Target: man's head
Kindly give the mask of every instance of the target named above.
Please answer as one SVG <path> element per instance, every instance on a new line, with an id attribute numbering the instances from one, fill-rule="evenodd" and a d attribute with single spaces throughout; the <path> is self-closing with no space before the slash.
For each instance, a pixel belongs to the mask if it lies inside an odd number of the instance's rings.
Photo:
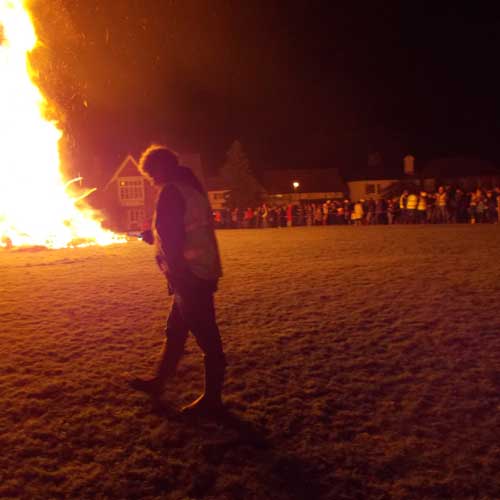
<path id="1" fill-rule="evenodd" d="M 150 145 L 142 154 L 139 163 L 139 169 L 142 175 L 149 179 L 154 185 L 164 185 L 175 176 L 179 168 L 179 160 L 176 153 L 164 146 L 158 145 Z"/>

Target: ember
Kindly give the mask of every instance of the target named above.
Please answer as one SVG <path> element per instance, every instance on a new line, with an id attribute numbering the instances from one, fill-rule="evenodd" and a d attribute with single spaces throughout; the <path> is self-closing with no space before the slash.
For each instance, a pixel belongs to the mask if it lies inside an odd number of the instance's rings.
<path id="1" fill-rule="evenodd" d="M 45 118 L 48 103 L 31 78 L 32 72 L 27 57 L 37 43 L 37 37 L 29 14 L 22 0 L 0 0 L 0 136 L 0 247 L 37 246 L 55 248 L 96 244 L 103 245 L 124 241 L 124 239 L 113 233 L 102 229 L 93 210 L 81 207 L 82 194 L 72 196 L 69 192 L 72 181 L 66 182 L 60 173 L 59 141 L 62 135 L 56 123 Z"/>

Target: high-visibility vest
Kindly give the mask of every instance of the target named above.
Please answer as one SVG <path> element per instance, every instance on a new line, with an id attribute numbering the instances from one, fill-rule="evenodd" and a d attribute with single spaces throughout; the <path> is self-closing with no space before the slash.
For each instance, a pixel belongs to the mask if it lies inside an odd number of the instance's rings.
<path id="1" fill-rule="evenodd" d="M 215 280 L 222 276 L 222 270 L 220 256 L 213 226 L 211 206 L 206 195 L 188 184 L 179 182 L 169 182 L 165 187 L 172 185 L 179 191 L 184 201 L 185 209 L 184 218 L 185 240 L 183 254 L 186 262 L 191 272 L 197 277 L 206 280 Z M 157 238 L 160 247 L 157 251 L 161 252 L 161 241 Z"/>
<path id="2" fill-rule="evenodd" d="M 437 205 L 442 207 L 446 206 L 447 198 L 447 193 L 445 192 L 441 193 L 437 193 L 436 195 L 437 199 Z"/>
<path id="3" fill-rule="evenodd" d="M 354 206 L 353 218 L 358 219 L 362 219 L 364 212 L 362 204 L 360 202 L 356 202 Z"/>
<path id="4" fill-rule="evenodd" d="M 417 197 L 415 194 L 409 194 L 407 200 L 407 204 L 406 208 L 409 210 L 415 210 L 417 207 L 418 198 Z"/>
<path id="5" fill-rule="evenodd" d="M 427 201 L 426 196 L 421 195 L 418 200 L 417 210 L 422 211 L 426 211 L 427 207 Z"/>

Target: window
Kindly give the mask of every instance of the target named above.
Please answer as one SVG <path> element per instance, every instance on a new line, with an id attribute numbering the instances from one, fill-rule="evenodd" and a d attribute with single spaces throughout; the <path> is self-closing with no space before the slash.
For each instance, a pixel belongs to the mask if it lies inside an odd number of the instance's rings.
<path id="1" fill-rule="evenodd" d="M 141 230 L 145 217 L 145 213 L 143 209 L 128 209 L 128 226 L 129 230 Z"/>
<path id="2" fill-rule="evenodd" d="M 365 187 L 365 194 L 375 194 L 375 184 L 366 184 Z"/>
<path id="3" fill-rule="evenodd" d="M 130 212 L 130 220 L 133 222 L 142 222 L 142 221 L 144 218 L 144 210 L 140 209 L 131 209 Z"/>
<path id="4" fill-rule="evenodd" d="M 142 178 L 137 178 L 132 177 L 128 178 L 120 178 L 118 183 L 119 187 L 119 199 L 123 202 L 144 202 L 144 182 Z"/>
<path id="5" fill-rule="evenodd" d="M 225 200 L 226 196 L 226 192 L 209 192 L 209 193 L 211 200 L 215 201 L 216 200 Z"/>

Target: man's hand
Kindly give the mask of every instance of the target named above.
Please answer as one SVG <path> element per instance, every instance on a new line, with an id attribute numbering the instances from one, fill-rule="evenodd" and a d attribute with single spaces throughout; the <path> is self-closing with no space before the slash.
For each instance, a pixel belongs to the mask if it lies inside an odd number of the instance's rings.
<path id="1" fill-rule="evenodd" d="M 151 245 L 154 244 L 154 236 L 152 230 L 146 230 L 142 232 L 140 236 L 143 241 Z"/>

